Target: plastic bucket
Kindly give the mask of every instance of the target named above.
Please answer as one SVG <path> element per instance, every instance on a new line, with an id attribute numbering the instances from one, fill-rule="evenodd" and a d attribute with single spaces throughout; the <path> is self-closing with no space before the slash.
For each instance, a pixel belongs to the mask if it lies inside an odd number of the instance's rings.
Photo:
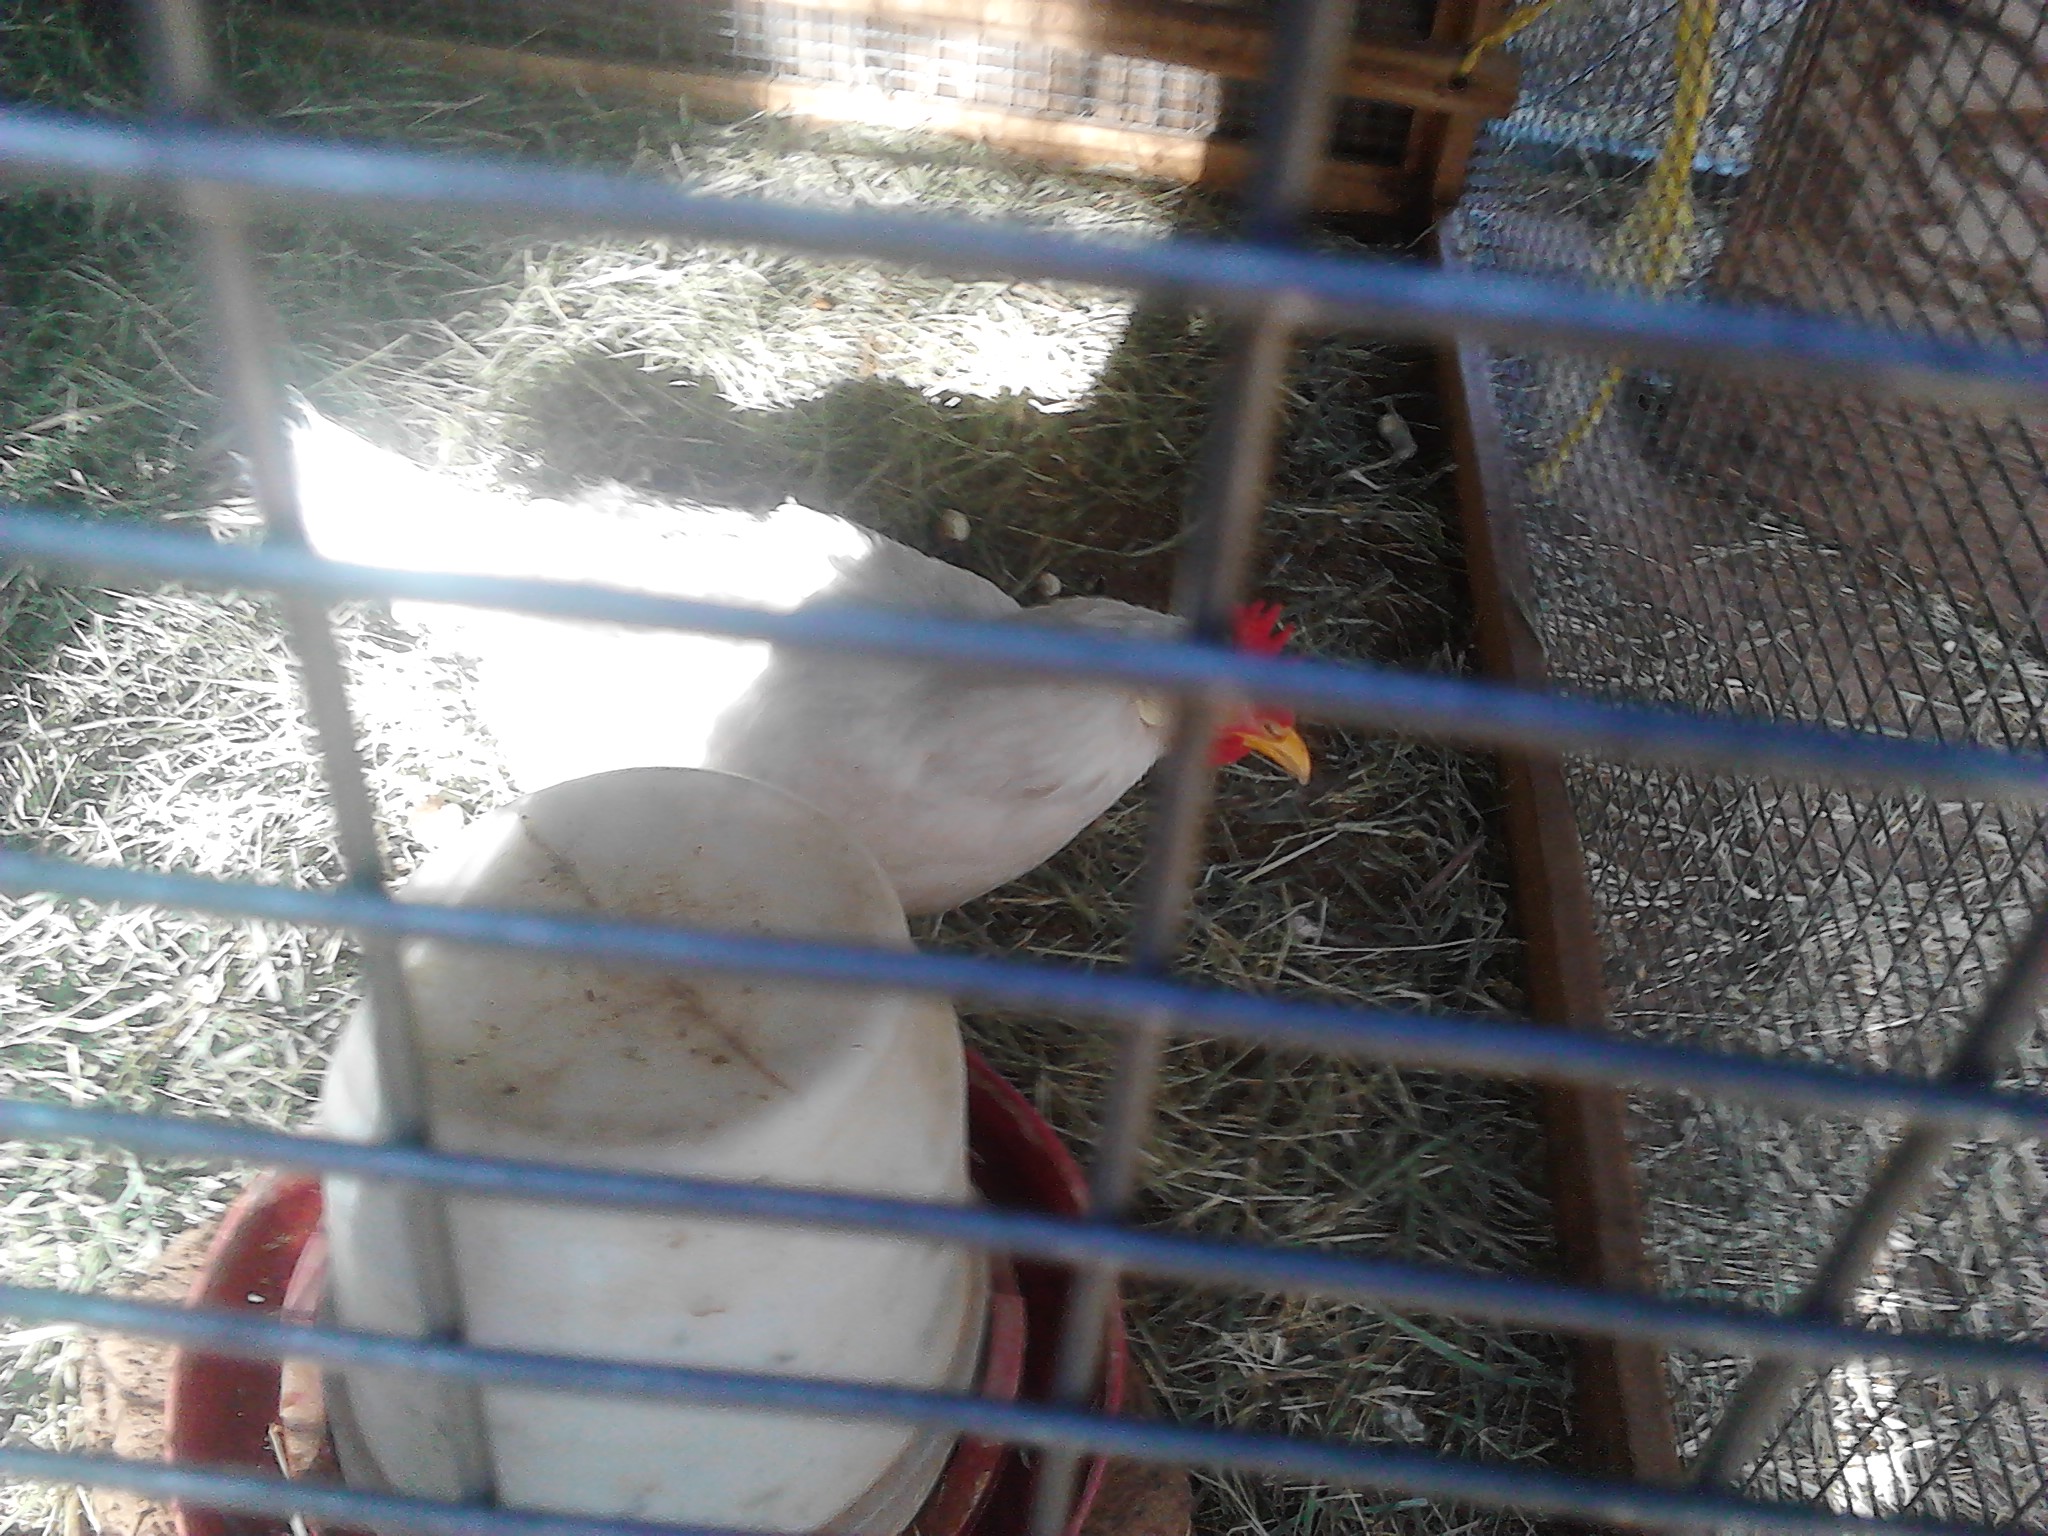
<path id="1" fill-rule="evenodd" d="M 166 1455 L 173 1462 L 335 1478 L 317 1371 L 187 1351 L 176 1356 L 168 1381 Z M 187 1300 L 190 1305 L 309 1319 L 317 1314 L 324 1284 L 319 1185 L 307 1178 L 266 1174 L 228 1210 Z M 992 1205 L 1073 1216 L 1085 1209 L 1081 1172 L 1052 1129 L 1017 1091 L 971 1050 L 967 1055 L 971 1159 L 977 1188 Z M 1038 1396 L 1049 1382 L 1053 1348 L 1068 1277 L 1060 1267 L 1026 1262 L 996 1276 L 978 1388 L 989 1397 Z M 1032 1491 L 1029 1460 L 1008 1448 L 968 1438 L 957 1443 L 944 1473 L 910 1528 L 918 1536 L 1009 1536 L 1022 1530 Z M 180 1536 L 290 1536 L 276 1520 L 182 1505 L 175 1510 Z M 1120 1321 L 1108 1334 L 1098 1406 L 1115 1412 L 1124 1402 L 1128 1359 Z M 1096 1459 L 1085 1470 L 1068 1531 L 1079 1536 L 1103 1474 Z"/>
<path id="2" fill-rule="evenodd" d="M 532 951 L 412 940 L 403 954 L 426 1074 L 433 1141 L 446 1150 L 950 1203 L 968 1202 L 965 1062 L 954 1014 L 941 999 L 713 973 L 681 973 Z M 950 1390 L 971 1390 L 985 1330 L 987 1266 L 958 1247 L 913 1239 L 456 1195 L 447 1202 L 469 1336 L 489 1346 Z M 727 774 L 644 767 L 555 784 L 478 819 L 409 880 L 402 899 L 678 924 L 745 935 L 801 936 L 909 949 L 901 903 L 872 859 L 836 822 L 782 790 Z M 494 1385 L 482 1393 L 508 1505 L 770 1531 L 897 1536 L 926 1501 L 955 1438 L 930 1427 L 556 1394 Z M 444 1396 L 413 1375 L 351 1368 L 329 1383 L 328 1425 L 349 1483 L 444 1499 L 457 1493 Z M 346 1326 L 407 1335 L 422 1331 L 404 1271 L 404 1190 L 334 1177 L 324 1183 L 332 1316 Z M 329 1135 L 373 1141 L 386 1133 L 376 1087 L 374 1021 L 360 1014 L 343 1033 L 328 1070 L 319 1122 Z"/>

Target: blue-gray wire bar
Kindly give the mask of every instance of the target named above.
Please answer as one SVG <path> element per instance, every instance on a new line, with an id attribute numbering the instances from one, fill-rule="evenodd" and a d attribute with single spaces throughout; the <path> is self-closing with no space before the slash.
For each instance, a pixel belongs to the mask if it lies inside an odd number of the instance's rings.
<path id="1" fill-rule="evenodd" d="M 718 932 L 541 912 L 397 901 L 345 890 L 318 891 L 79 863 L 0 847 L 0 892 L 45 892 L 97 901 L 154 905 L 239 918 L 431 939 L 518 951 L 551 951 L 651 967 L 794 979 L 867 989 L 931 993 L 996 1006 L 1129 1023 L 1164 1015 L 1178 1032 L 1475 1074 L 1725 1095 L 1796 1109 L 1860 1117 L 1894 1117 L 1967 1135 L 2048 1136 L 2048 1097 L 1711 1051 L 1512 1019 L 1365 1009 L 1199 985 L 1131 972 L 931 951 L 912 951 Z"/>
<path id="2" fill-rule="evenodd" d="M 1925 1125 L 1911 1127 L 1895 1143 L 1827 1251 L 1793 1312 L 1803 1319 L 1834 1319 L 1852 1307 L 1856 1292 L 1882 1260 L 1884 1247 L 1899 1223 L 1924 1201 L 1942 1164 L 1957 1148 L 1955 1137 Z M 1996 989 L 1946 1064 L 1942 1080 L 1962 1087 L 1990 1086 L 2012 1069 L 2027 1036 L 2035 1029 L 2048 988 L 2048 915 L 2040 915 L 2020 943 Z M 1695 1482 L 1707 1486 L 1734 1481 L 1745 1468 L 1796 1386 L 1799 1362 L 1767 1352 L 1738 1385 L 1692 1471 Z"/>
<path id="3" fill-rule="evenodd" d="M 474 1198 L 535 1200 L 750 1223 L 893 1235 L 1062 1264 L 1104 1264 L 1162 1279 L 1279 1293 L 1343 1298 L 1381 1307 L 1551 1328 L 1584 1335 L 1672 1342 L 1702 1349 L 1775 1355 L 1810 1364 L 1851 1359 L 1884 1360 L 1913 1371 L 2012 1381 L 2048 1382 L 2048 1346 L 1940 1335 L 1888 1333 L 1824 1319 L 1791 1317 L 1413 1261 L 1361 1257 L 1173 1234 L 1028 1212 L 591 1169 L 382 1144 L 349 1143 L 200 1120 L 97 1111 L 0 1098 L 0 1135 L 46 1141 L 82 1140 L 143 1154 L 269 1165 L 312 1173 L 408 1182 Z M 392 1365 L 413 1341 L 383 1336 L 375 1361 L 300 1349 L 269 1319 L 233 1313 L 196 1313 L 162 1304 L 0 1284 L 0 1314 L 161 1337 L 226 1353 Z M 536 1370 L 571 1372 L 547 1384 L 654 1396 L 725 1374 L 551 1355 Z"/>
<path id="4" fill-rule="evenodd" d="M 1916 1371 L 2048 1382 L 2048 1348 L 1981 1339 L 1887 1334 L 1842 1323 L 1834 1291 L 1783 1318 L 1514 1276 L 1134 1230 L 1115 1219 L 1131 1185 L 1159 1042 L 1173 1033 L 1222 1035 L 1413 1066 L 1742 1097 L 1789 1109 L 1904 1122 L 1895 1168 L 1836 1244 L 1855 1258 L 1945 1146 L 1965 1136 L 2048 1137 L 2048 1097 L 1996 1090 L 1996 1052 L 1964 1050 L 1948 1080 L 1929 1082 L 1643 1042 L 1510 1020 L 1365 1010 L 1196 986 L 1168 976 L 1209 795 L 1200 717 L 1226 695 L 1246 694 L 1329 718 L 1476 747 L 1535 750 L 1820 780 L 1900 793 L 2048 803 L 2048 760 L 2000 751 L 1664 711 L 1305 658 L 1256 658 L 1227 649 L 1221 619 L 1243 586 L 1287 341 L 1297 324 L 1612 351 L 1820 376 L 1951 400 L 2048 405 L 2048 355 L 1716 304 L 1675 305 L 1548 282 L 1301 249 L 1288 241 L 1299 192 L 1327 140 L 1328 83 L 1311 67 L 1350 13 L 1346 0 L 1296 0 L 1283 24 L 1270 175 L 1257 179 L 1244 239 L 1120 241 L 915 213 L 813 209 L 707 196 L 649 178 L 297 138 L 217 122 L 196 0 L 151 0 L 160 100 L 146 124 L 0 104 L 0 177 L 170 192 L 192 214 L 219 312 L 228 388 L 274 542 L 262 549 L 0 506 L 0 556 L 76 575 L 284 594 L 349 866 L 343 889 L 312 891 L 80 864 L 0 847 L 0 889 L 341 929 L 366 939 L 376 1006 L 404 1031 L 396 947 L 409 937 L 898 990 L 1109 1020 L 1127 1048 L 1095 1174 L 1097 1211 L 1086 1220 L 441 1154 L 421 1144 L 418 1125 L 383 1145 L 345 1144 L 218 1123 L 0 1100 L 0 1137 L 106 1142 L 130 1149 L 403 1181 L 429 1194 L 541 1199 L 901 1234 L 1065 1263 L 1093 1281 L 1080 1287 L 1055 1404 L 1007 1403 L 866 1385 L 522 1354 L 460 1344 L 458 1310 L 438 1309 L 441 1338 L 403 1339 L 21 1287 L 0 1287 L 0 1313 L 136 1334 L 230 1354 L 415 1368 L 459 1387 L 458 1410 L 475 1416 L 481 1382 L 673 1397 L 782 1411 L 937 1423 L 1048 1451 L 1039 1536 L 1055 1530 L 1076 1455 L 1092 1452 L 1259 1472 L 1641 1529 L 1973 1536 L 1973 1528 L 1766 1504 L 1701 1487 L 1658 1489 L 1391 1449 L 1105 1416 L 1077 1406 L 1091 1378 L 1106 1288 L 1122 1270 L 1195 1283 L 1340 1295 L 1376 1304 L 1745 1354 L 1765 1361 L 1708 1469 L 1718 1473 L 1788 1369 L 1877 1357 Z M 299 545 L 247 232 L 249 218 L 277 205 L 663 234 L 1135 289 L 1215 307 L 1234 329 L 1176 606 L 1192 620 L 1190 644 L 1164 645 L 846 609 L 774 614 L 589 586 L 379 570 L 320 561 Z M 546 914 L 401 903 L 388 896 L 326 603 L 393 596 L 1156 686 L 1190 703 L 1163 781 L 1131 966 L 1099 971 L 940 952 L 908 953 Z M 231 1509 L 437 1533 L 636 1536 L 677 1527 L 461 1505 L 4 1446 L 0 1473 L 106 1484 Z M 1970 1038 L 1996 1045 L 2033 1016 L 2048 955 L 2048 922 Z"/>
<path id="5" fill-rule="evenodd" d="M 98 1326 L 226 1353 L 432 1370 L 509 1385 L 666 1397 L 790 1414 L 948 1425 L 989 1439 L 1175 1464 L 1224 1467 L 1655 1530 L 1720 1529 L 1964 1536 L 1980 1528 L 1919 1521 L 1883 1521 L 1706 1493 L 1659 1490 L 1633 1484 L 1437 1457 L 1426 1453 L 1142 1420 L 1050 1405 L 1005 1402 L 893 1387 L 603 1361 L 456 1346 L 102 1298 L 65 1297 L 39 1314 L 84 1313 Z M 281 1481 L 229 1479 L 207 1486 L 213 1474 L 203 1473 L 182 1495 L 233 1508 L 251 1494 L 277 1500 L 267 1507 L 411 1529 L 451 1529 L 415 1518 L 431 1512 L 479 1519 L 474 1531 L 531 1531 L 532 1513 L 407 1500 L 379 1505 L 378 1496 Z M 0 1447 L 0 1469 L 117 1486 L 173 1489 L 185 1469 Z M 642 1533 L 688 1529 L 585 1518 L 545 1529 Z"/>
<path id="6" fill-rule="evenodd" d="M 1187 538 L 1177 564 L 1173 607 L 1187 622 L 1190 641 L 1214 649 L 1229 649 L 1233 609 L 1242 601 L 1282 420 L 1286 371 L 1294 349 L 1297 305 L 1284 294 L 1269 294 L 1223 326 L 1218 380 L 1184 515 Z M 1294 246 L 1332 135 L 1339 84 L 1355 9 L 1353 0 L 1280 0 L 1249 178 L 1239 209 L 1239 238 L 1279 246 Z M 1127 964 L 1139 976 L 1166 975 L 1174 968 L 1200 872 L 1217 774 L 1208 751 L 1226 701 L 1213 687 L 1183 702 L 1168 751 L 1151 778 L 1149 822 Z M 1090 1218 L 1105 1223 L 1125 1218 L 1138 1192 L 1172 1017 L 1157 1013 L 1132 1022 L 1118 1038 L 1088 1169 Z M 1101 1372 L 1104 1345 L 1118 1304 L 1119 1274 L 1113 1265 L 1096 1263 L 1074 1269 L 1060 1322 L 1053 1371 L 1052 1396 L 1071 1405 L 1089 1401 Z M 1068 1526 L 1081 1464 L 1071 1452 L 1044 1456 L 1033 1479 L 1031 1536 L 1058 1536 Z"/>
<path id="7" fill-rule="evenodd" d="M 1754 373 L 1833 377 L 1960 403 L 2025 403 L 2048 399 L 2048 360 L 2040 352 L 1860 326 L 1805 314 L 1709 303 L 1672 304 L 1553 281 L 1437 269 L 1417 262 L 1183 236 L 1146 242 L 1068 235 L 1003 223 L 888 211 L 823 209 L 705 195 L 653 178 L 558 168 L 508 159 L 339 143 L 223 126 L 152 128 L 44 108 L 0 105 L 0 176 L 75 184 L 83 179 L 144 188 L 199 182 L 235 186 L 291 206 L 343 208 L 411 223 L 435 214 L 495 220 L 529 231 L 659 233 L 719 243 L 870 257 L 921 269 L 1061 279 L 1150 292 L 1238 314 L 1278 294 L 1298 304 L 1303 325 L 1358 326 L 1402 337 L 1473 339 L 1735 365 Z"/>
<path id="8" fill-rule="evenodd" d="M 272 348 L 278 328 L 258 279 L 243 191 L 223 185 L 185 181 L 176 189 L 210 302 L 222 389 L 268 544 L 301 551 L 307 547 Z M 311 594 L 287 593 L 280 598 L 284 625 L 316 743 L 347 885 L 365 894 L 380 895 L 390 883 L 331 606 Z M 376 1041 L 372 1069 L 383 1135 L 398 1143 L 425 1144 L 430 1134 L 426 1082 L 411 1000 L 395 939 L 371 933 L 362 945 L 365 1019 Z M 217 121 L 224 105 L 214 66 L 206 0 L 135 0 L 146 35 L 152 132 Z M 397 1207 L 395 1233 L 404 1255 L 401 1285 L 422 1337 L 451 1340 L 464 1336 L 464 1311 L 451 1221 L 437 1190 L 407 1187 Z M 469 1498 L 487 1498 L 494 1482 L 487 1424 L 481 1400 L 469 1382 L 439 1380 L 421 1386 L 439 1397 L 433 1416 L 446 1427 L 454 1485 Z"/>
<path id="9" fill-rule="evenodd" d="M 779 613 L 605 587 L 538 580 L 397 570 L 333 562 L 299 551 L 222 543 L 204 537 L 0 504 L 0 558 L 100 578 L 319 595 L 334 599 L 398 599 L 494 608 L 614 624 L 687 630 L 806 648 L 931 661 L 970 670 L 1041 671 L 1151 687 L 1186 695 L 1218 687 L 1329 719 L 1479 748 L 1543 751 L 1707 770 L 1731 769 L 1901 793 L 2048 804 L 2048 757 L 1962 743 L 1941 743 L 1548 694 L 1473 678 L 1430 676 L 1359 662 L 1259 656 L 1227 650 L 838 606 Z"/>
<path id="10" fill-rule="evenodd" d="M 109 1331 L 174 1340 L 183 1346 L 257 1358 L 298 1358 L 348 1365 L 425 1369 L 473 1380 L 557 1390 L 672 1398 L 790 1414 L 945 1425 L 990 1439 L 1184 1465 L 1219 1466 L 1654 1530 L 1718 1529 L 1909 1536 L 1983 1536 L 1981 1528 L 1924 1521 L 1885 1521 L 1707 1493 L 1658 1490 L 1640 1485 L 1444 1458 L 1418 1452 L 1141 1420 L 1052 1405 L 1006 1402 L 895 1387 L 594 1360 L 441 1344 L 131 1301 L 0 1288 L 0 1312 L 79 1320 Z M 137 1489 L 228 1508 L 297 1512 L 376 1527 L 487 1532 L 676 1533 L 690 1528 L 399 1499 L 301 1482 L 243 1478 L 103 1457 L 71 1456 L 0 1446 L 0 1472 Z"/>
<path id="11" fill-rule="evenodd" d="M 1380 1490 L 1472 1506 L 1511 1509 L 1598 1525 L 1652 1531 L 1768 1532 L 1786 1536 L 1995 1536 L 1989 1528 L 1916 1519 L 1883 1519 L 1739 1498 L 1434 1457 L 1425 1453 L 1219 1430 L 1031 1405 L 969 1401 L 1007 1436 L 1173 1465 L 1228 1466 L 1246 1472 Z M 439 1502 L 139 1461 L 0 1445 L 0 1473 L 58 1483 L 108 1486 L 204 1506 L 278 1516 L 298 1513 L 352 1527 L 417 1531 L 437 1536 L 763 1536 L 712 1529 Z"/>

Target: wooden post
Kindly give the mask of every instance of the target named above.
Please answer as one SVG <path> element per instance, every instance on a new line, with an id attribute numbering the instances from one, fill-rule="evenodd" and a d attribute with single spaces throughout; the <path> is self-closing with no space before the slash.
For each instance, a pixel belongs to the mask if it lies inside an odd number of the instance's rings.
<path id="1" fill-rule="evenodd" d="M 1552 756 L 1502 752 L 1499 760 L 1529 1009 L 1534 1017 L 1561 1027 L 1598 1028 L 1606 1024 L 1607 1004 L 1594 911 L 1574 809 L 1560 761 Z M 1507 456 L 1493 408 L 1486 351 L 1475 343 L 1444 347 L 1441 374 L 1453 432 L 1459 506 L 1479 654 L 1487 675 L 1536 688 L 1547 684 L 1547 666 L 1534 622 L 1526 555 L 1507 497 Z M 1577 1282 L 1615 1291 L 1651 1291 L 1636 1172 L 1625 1128 L 1626 1096 L 1618 1089 L 1551 1086 L 1538 1096 L 1550 1163 L 1552 1204 L 1563 1268 Z M 1574 1343 L 1573 1440 L 1585 1471 L 1670 1487 L 1681 1478 L 1663 1353 L 1655 1344 L 1589 1337 Z"/>
<path id="2" fill-rule="evenodd" d="M 1415 195 L 1414 213 L 1430 223 L 1449 211 L 1464 191 L 1471 159 L 1485 119 L 1505 113 L 1469 113 L 1417 112 L 1403 166 Z M 1471 47 L 1501 22 L 1510 0 L 1437 0 L 1431 35 L 1432 44 L 1462 59 Z M 1470 78 L 1475 81 L 1488 71 L 1514 67 L 1512 59 L 1495 51 L 1483 57 Z"/>

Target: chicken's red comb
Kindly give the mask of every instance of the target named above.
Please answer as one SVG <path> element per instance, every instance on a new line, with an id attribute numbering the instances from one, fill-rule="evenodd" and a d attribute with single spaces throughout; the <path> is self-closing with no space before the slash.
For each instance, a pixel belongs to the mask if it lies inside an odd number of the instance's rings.
<path id="1" fill-rule="evenodd" d="M 1238 648 L 1259 655 L 1274 655 L 1280 653 L 1296 633 L 1295 625 L 1282 623 L 1282 610 L 1276 603 L 1242 603 L 1236 610 L 1234 624 L 1234 641 Z"/>

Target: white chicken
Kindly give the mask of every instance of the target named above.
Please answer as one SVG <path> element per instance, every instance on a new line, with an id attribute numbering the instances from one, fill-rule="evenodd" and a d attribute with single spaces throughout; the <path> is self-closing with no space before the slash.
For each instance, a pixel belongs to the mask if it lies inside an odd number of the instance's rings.
<path id="1" fill-rule="evenodd" d="M 1158 758 L 1169 736 L 1162 702 L 1104 685 L 1018 677 L 976 678 L 952 669 L 633 628 L 410 604 L 395 616 L 440 647 L 472 658 L 478 681 L 475 706 L 521 792 L 612 769 L 643 766 L 708 767 L 778 785 L 827 812 L 867 845 L 912 914 L 943 911 L 1019 876 L 1053 855 L 1117 801 Z M 1151 636 L 1176 634 L 1178 619 L 1122 602 L 1083 596 L 1024 609 L 988 581 L 845 521 L 788 502 L 771 513 L 662 501 L 618 488 L 559 502 L 476 488 L 375 445 L 304 408 L 291 436 L 305 528 L 315 551 L 334 560 L 399 568 L 586 582 L 784 612 L 829 603 Z M 1311 759 L 1288 711 L 1246 708 L 1216 738 L 1219 764 L 1256 753 L 1306 782 Z M 1273 652 L 1288 638 L 1275 609 L 1249 604 L 1239 619 L 1239 644 Z"/>

